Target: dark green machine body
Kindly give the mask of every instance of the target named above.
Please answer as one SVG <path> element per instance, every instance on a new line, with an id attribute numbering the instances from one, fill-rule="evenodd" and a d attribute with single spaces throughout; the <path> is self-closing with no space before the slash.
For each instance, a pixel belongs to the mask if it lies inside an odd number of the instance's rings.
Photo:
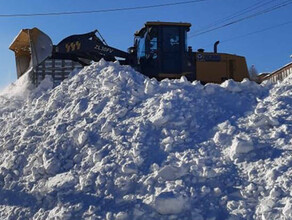
<path id="1" fill-rule="evenodd" d="M 190 80 L 195 80 L 195 62 L 193 53 L 188 49 L 186 36 L 191 24 L 187 23 L 154 22 L 147 22 L 141 30 L 135 33 L 135 46 L 137 53 L 137 67 L 138 71 L 150 77 L 155 77 L 160 79 L 167 78 L 177 78 L 185 74 Z"/>

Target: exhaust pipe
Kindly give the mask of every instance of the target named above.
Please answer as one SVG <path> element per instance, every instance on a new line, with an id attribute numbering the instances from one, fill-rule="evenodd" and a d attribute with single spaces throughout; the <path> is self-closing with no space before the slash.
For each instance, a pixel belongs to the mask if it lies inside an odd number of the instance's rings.
<path id="1" fill-rule="evenodd" d="M 214 44 L 214 53 L 217 53 L 217 49 L 218 45 L 220 42 L 221 41 L 216 41 Z"/>

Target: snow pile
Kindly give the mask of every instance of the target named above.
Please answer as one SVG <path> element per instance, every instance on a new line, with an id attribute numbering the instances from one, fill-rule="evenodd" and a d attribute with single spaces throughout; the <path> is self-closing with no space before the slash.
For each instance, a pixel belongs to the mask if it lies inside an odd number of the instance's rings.
<path id="1" fill-rule="evenodd" d="M 292 132 L 291 122 L 292 118 L 291 114 L 292 110 L 292 78 L 290 77 L 284 81 L 274 86 L 271 90 L 269 96 L 259 101 L 253 113 L 247 117 L 239 118 L 236 123 L 234 128 L 237 132 L 237 136 L 230 138 L 229 139 L 233 144 L 229 147 L 225 145 L 227 149 L 226 153 L 231 153 L 234 163 L 246 182 L 240 186 L 240 191 L 242 198 L 232 210 L 233 213 L 242 213 L 250 210 L 254 215 L 254 219 L 292 219 L 292 187 L 291 182 L 292 166 L 292 157 L 291 153 L 292 147 Z M 244 153 L 244 157 L 240 157 L 240 153 Z M 243 137 L 239 142 L 238 136 Z M 242 151 L 241 146 L 244 147 Z"/>
<path id="2" fill-rule="evenodd" d="M 45 86 L 31 92 L 29 97 L 16 108 L 11 108 L 15 99 L 9 101 L 0 101 L 0 151 L 2 155 L 0 159 L 0 217 L 7 219 L 21 218 L 42 219 L 58 218 L 63 219 L 197 219 L 270 219 L 291 218 L 292 199 L 290 193 L 291 156 L 288 154 L 291 147 L 290 127 L 291 89 L 290 80 L 277 86 L 270 91 L 270 87 L 258 85 L 247 80 L 240 83 L 230 80 L 220 85 L 208 84 L 203 86 L 197 82 L 191 83 L 183 79 L 158 81 L 146 78 L 129 67 L 101 61 L 82 70 L 52 90 L 47 90 L 50 86 Z"/>

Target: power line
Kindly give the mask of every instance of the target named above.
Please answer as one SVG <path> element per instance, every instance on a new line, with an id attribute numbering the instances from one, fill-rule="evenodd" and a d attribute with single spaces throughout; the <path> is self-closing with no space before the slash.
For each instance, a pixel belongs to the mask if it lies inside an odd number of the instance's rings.
<path id="1" fill-rule="evenodd" d="M 232 38 L 231 38 L 221 41 L 222 43 L 231 41 L 237 39 L 242 38 L 255 34 L 259 33 L 273 29 L 277 28 L 290 24 L 292 24 L 292 21 L 287 21 L 289 22 L 285 22 L 280 24 L 274 25 L 263 29 L 257 30 L 259 31 L 250 32 L 246 34 Z"/>
<path id="2" fill-rule="evenodd" d="M 273 6 L 269 8 L 263 10 L 247 16 L 230 22 L 217 27 L 215 27 L 211 29 L 194 34 L 189 37 L 190 38 L 197 36 L 214 31 L 215 30 L 221 29 L 228 26 L 235 24 L 248 19 L 264 14 L 278 9 L 286 6 L 292 3 L 292 1 L 290 0 L 289 0 Z"/>
<path id="3" fill-rule="evenodd" d="M 245 14 L 255 10 L 265 5 L 267 5 L 272 2 L 274 2 L 274 0 L 266 1 L 267 0 L 262 0 L 244 9 L 234 13 L 234 14 L 228 16 L 220 19 L 202 28 L 195 31 L 194 34 L 196 34 L 202 32 L 211 28 L 217 26 L 222 23 L 227 22 L 227 21 Z"/>
<path id="4" fill-rule="evenodd" d="M 274 29 L 290 24 L 292 24 L 292 21 L 286 21 L 288 22 L 281 23 L 276 25 L 270 26 L 266 28 L 261 29 L 256 31 L 250 32 L 243 35 L 238 36 L 224 40 L 220 40 L 220 43 L 224 43 L 238 39 L 247 37 L 248 36 L 263 32 L 273 29 Z M 210 45 L 206 45 L 206 47 L 209 46 L 214 45 L 212 44 L 208 44 Z"/>
<path id="5" fill-rule="evenodd" d="M 245 17 L 238 19 L 234 21 L 232 21 L 223 25 L 213 28 L 209 30 L 203 31 L 202 32 L 191 35 L 189 38 L 193 38 L 192 37 L 201 35 L 212 31 L 226 27 L 237 23 L 254 17 L 270 12 L 278 9 L 288 5 L 292 3 L 291 0 L 284 2 L 277 5 L 273 6 L 269 8 L 255 13 Z"/>
<path id="6" fill-rule="evenodd" d="M 104 13 L 110 12 L 125 11 L 136 10 L 147 9 L 165 7 L 172 6 L 189 4 L 201 2 L 205 1 L 209 1 L 207 0 L 192 0 L 188 1 L 178 2 L 161 4 L 151 5 L 132 7 L 119 8 L 107 9 L 95 10 L 85 11 L 79 11 L 61 12 L 57 12 L 37 13 L 29 13 L 9 14 L 0 14 L 0 18 L 11 17 L 15 18 L 16 17 L 27 17 L 46 16 L 51 16 L 70 15 L 85 14 Z"/>

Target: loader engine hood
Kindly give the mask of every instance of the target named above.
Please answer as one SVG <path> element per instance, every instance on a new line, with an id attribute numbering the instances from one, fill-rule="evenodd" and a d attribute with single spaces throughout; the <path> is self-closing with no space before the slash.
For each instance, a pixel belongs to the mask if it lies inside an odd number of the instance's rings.
<path id="1" fill-rule="evenodd" d="M 37 28 L 30 29 L 22 29 L 20 32 L 11 44 L 9 48 L 15 53 L 15 57 L 17 69 L 17 77 L 20 78 L 29 68 L 34 68 L 44 61 L 44 60 L 52 55 L 53 48 L 53 44 L 51 39 L 44 33 Z"/>

